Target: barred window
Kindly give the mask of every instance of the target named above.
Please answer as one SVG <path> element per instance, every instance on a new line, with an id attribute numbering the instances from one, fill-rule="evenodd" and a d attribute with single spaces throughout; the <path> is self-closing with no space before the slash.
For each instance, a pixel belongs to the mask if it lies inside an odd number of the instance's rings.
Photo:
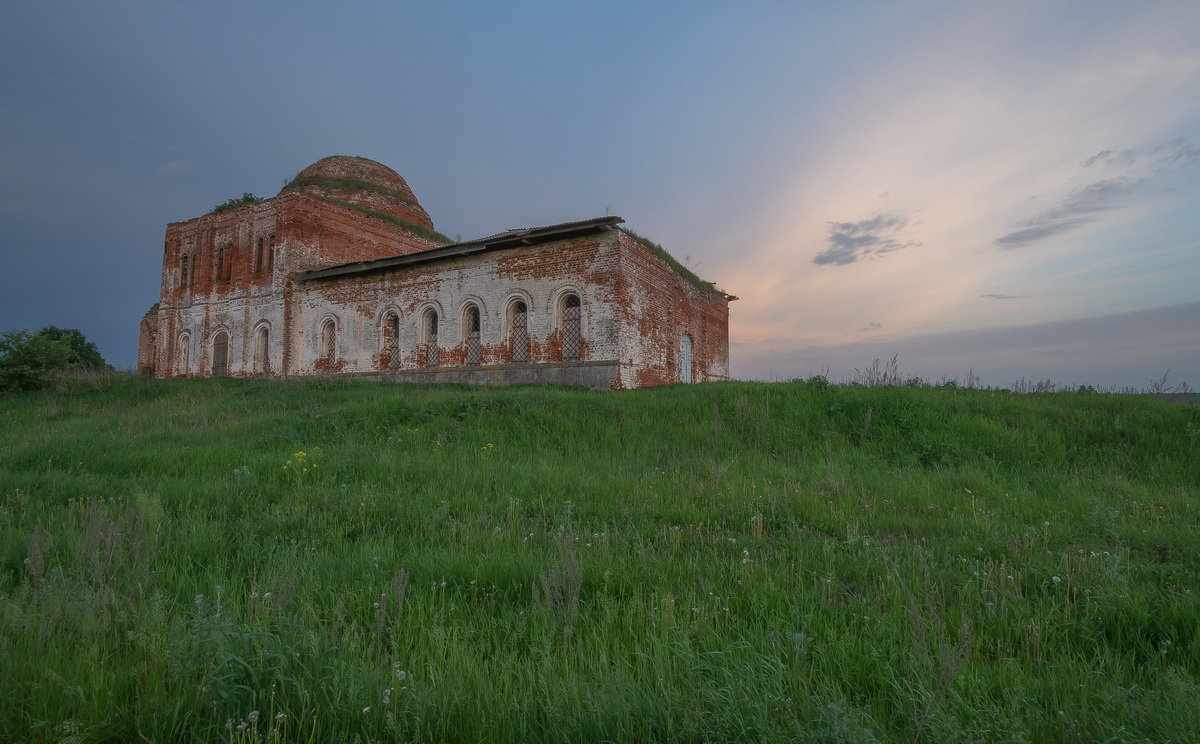
<path id="1" fill-rule="evenodd" d="M 322 325 L 320 335 L 319 357 L 317 363 L 318 370 L 325 371 L 333 369 L 336 361 L 336 325 L 333 319 L 326 319 Z"/>
<path id="2" fill-rule="evenodd" d="M 481 320 L 479 307 L 471 303 L 465 310 L 464 317 L 465 364 L 471 366 L 480 365 L 482 352 L 481 345 Z"/>
<path id="3" fill-rule="evenodd" d="M 508 339 L 511 362 L 527 362 L 529 358 L 528 311 L 526 303 L 521 300 L 516 300 L 509 305 L 509 317 L 508 321 L 509 333 Z"/>
<path id="4" fill-rule="evenodd" d="M 572 293 L 563 296 L 560 302 L 560 340 L 562 352 L 562 360 L 567 361 L 573 361 L 581 359 L 583 343 L 581 328 L 581 302 L 579 296 Z"/>
<path id="5" fill-rule="evenodd" d="M 422 321 L 422 342 L 423 346 L 421 360 L 424 367 L 435 367 L 439 365 L 438 335 L 439 323 L 437 311 L 430 309 L 424 313 Z"/>

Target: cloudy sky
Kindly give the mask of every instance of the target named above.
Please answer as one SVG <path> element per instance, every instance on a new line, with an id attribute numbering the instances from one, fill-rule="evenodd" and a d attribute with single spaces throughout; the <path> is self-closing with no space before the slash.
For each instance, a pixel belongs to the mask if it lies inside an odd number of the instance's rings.
<path id="1" fill-rule="evenodd" d="M 133 366 L 139 317 L 157 298 L 164 224 L 190 218 L 246 191 L 269 196 L 301 168 L 327 154 L 363 155 L 392 166 L 406 178 L 442 232 L 467 239 L 509 228 L 616 214 L 731 293 L 731 362 L 736 377 L 776 380 L 827 372 L 835 378 L 897 353 L 902 371 L 936 379 L 973 373 L 992 385 L 1047 378 L 1062 383 L 1143 386 L 1165 374 L 1200 387 L 1200 15 L 1194 0 L 1175 2 L 669 2 L 200 2 L 9 0 L 0 38 L 0 329 L 58 325 L 82 328 L 114 365 Z"/>

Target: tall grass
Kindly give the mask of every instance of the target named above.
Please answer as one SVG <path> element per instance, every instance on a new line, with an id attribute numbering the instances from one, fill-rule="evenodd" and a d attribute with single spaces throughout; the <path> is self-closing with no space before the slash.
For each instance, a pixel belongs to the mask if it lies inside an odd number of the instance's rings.
<path id="1" fill-rule="evenodd" d="M 608 394 L 562 389 L 391 386 L 348 381 L 112 380 L 0 400 L 0 741 L 898 741 L 1195 741 L 1200 727 L 1200 513 L 1200 408 L 1090 393 L 1033 395 L 955 388 L 729 383 Z"/>

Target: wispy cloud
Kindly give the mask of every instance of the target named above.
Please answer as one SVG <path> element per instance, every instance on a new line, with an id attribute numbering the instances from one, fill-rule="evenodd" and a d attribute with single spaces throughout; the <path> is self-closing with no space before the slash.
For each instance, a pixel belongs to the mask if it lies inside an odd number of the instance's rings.
<path id="1" fill-rule="evenodd" d="M 1105 168 L 1117 172 L 1114 176 L 1094 181 L 1081 188 L 1074 189 L 1057 205 L 1013 226 L 1015 229 L 997 238 L 994 243 L 1002 249 L 1019 248 L 1057 236 L 1096 221 L 1098 213 L 1120 208 L 1143 187 L 1200 158 L 1200 146 L 1183 139 L 1177 139 L 1155 147 L 1146 158 L 1129 149 L 1104 149 L 1082 161 L 1081 169 Z"/>
<path id="2" fill-rule="evenodd" d="M 190 160 L 186 158 L 169 162 L 163 165 L 161 169 L 162 173 L 173 174 L 185 172 L 192 168 L 192 164 Z"/>
<path id="3" fill-rule="evenodd" d="M 1012 295 L 996 293 L 986 293 L 979 296 L 982 298 L 986 298 L 996 300 L 1002 300 L 1019 299 L 1021 295 Z"/>
<path id="4" fill-rule="evenodd" d="M 878 214 L 871 218 L 855 222 L 828 222 L 827 248 L 813 258 L 813 263 L 820 265 L 845 265 L 867 257 L 885 254 L 918 244 L 914 241 L 901 241 L 897 236 L 908 223 L 907 218 L 892 214 Z"/>
<path id="5" fill-rule="evenodd" d="M 1124 166 L 1132 166 L 1136 161 L 1136 157 L 1131 150 L 1122 150 L 1118 151 L 1110 149 L 1106 149 L 1097 153 L 1083 161 L 1081 165 L 1084 168 L 1089 168 L 1097 164 L 1111 166 L 1115 165 Z"/>
<path id="6" fill-rule="evenodd" d="M 1182 139 L 1177 139 L 1154 148 L 1152 153 L 1155 167 L 1160 174 L 1168 173 L 1193 161 L 1200 158 L 1200 145 L 1194 145 Z"/>
<path id="7" fill-rule="evenodd" d="M 995 244 L 1003 249 L 1023 247 L 1061 234 L 1094 221 L 1093 214 L 1119 207 L 1122 199 L 1134 193 L 1143 183 L 1142 179 L 1122 176 L 1098 181 L 1070 192 L 1059 205 L 1044 211 L 1017 225 L 1018 229 L 1008 233 L 996 239 Z"/>

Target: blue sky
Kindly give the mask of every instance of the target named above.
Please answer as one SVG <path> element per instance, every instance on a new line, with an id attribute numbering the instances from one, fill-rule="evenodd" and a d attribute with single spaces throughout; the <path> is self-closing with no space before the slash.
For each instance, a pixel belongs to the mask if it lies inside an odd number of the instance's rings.
<path id="1" fill-rule="evenodd" d="M 157 298 L 163 228 L 246 191 L 272 196 L 292 174 L 326 154 L 360 154 L 392 166 L 406 178 L 442 232 L 469 238 L 511 228 L 615 213 L 741 299 L 731 305 L 731 363 L 735 376 L 765 379 L 845 373 L 898 353 L 902 370 L 934 378 L 975 373 L 994 385 L 1023 378 L 1106 385 L 1144 385 L 1170 369 L 1172 379 L 1200 384 L 1200 19 L 1194 2 L 816 3 L 317 3 L 27 2 L 8 3 L 0 51 L 0 328 L 79 326 L 120 367 L 134 364 L 138 318 Z"/>

